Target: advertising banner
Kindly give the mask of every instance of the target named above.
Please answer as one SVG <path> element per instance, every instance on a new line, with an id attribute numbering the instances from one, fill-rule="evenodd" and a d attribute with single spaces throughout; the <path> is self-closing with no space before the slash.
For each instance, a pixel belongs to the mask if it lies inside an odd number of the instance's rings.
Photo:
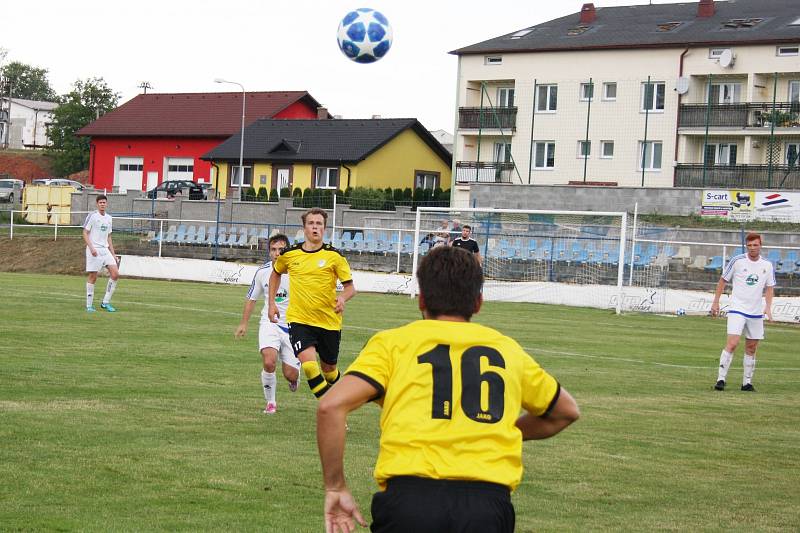
<path id="1" fill-rule="evenodd" d="M 761 220 L 800 223 L 800 192 L 737 190 L 716 190 L 704 190 L 702 200 L 700 212 L 701 216 L 712 216 L 721 217 L 736 221 Z"/>

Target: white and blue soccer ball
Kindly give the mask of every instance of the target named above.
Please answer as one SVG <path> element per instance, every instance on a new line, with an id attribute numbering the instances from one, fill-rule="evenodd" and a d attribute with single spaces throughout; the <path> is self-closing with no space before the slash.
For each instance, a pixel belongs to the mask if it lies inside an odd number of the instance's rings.
<path id="1" fill-rule="evenodd" d="M 683 308 L 678 308 L 676 311 L 676 315 L 678 316 L 682 316 L 686 315 L 686 310 Z"/>
<path id="2" fill-rule="evenodd" d="M 393 34 L 392 29 L 387 18 L 379 12 L 370 8 L 360 8 L 348 13 L 339 24 L 337 35 L 337 39 L 340 50 L 351 60 L 360 63 L 372 63 L 384 57 L 392 45 Z"/>

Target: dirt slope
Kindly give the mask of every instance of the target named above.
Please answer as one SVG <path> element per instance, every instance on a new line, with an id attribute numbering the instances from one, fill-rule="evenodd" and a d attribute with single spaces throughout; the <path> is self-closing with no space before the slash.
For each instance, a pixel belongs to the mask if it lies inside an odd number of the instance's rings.
<path id="1" fill-rule="evenodd" d="M 50 237 L 18 237 L 12 240 L 5 235 L 0 238 L 0 271 L 63 274 L 83 274 L 85 266 L 85 246 L 82 239 L 74 237 L 63 238 L 55 241 Z"/>

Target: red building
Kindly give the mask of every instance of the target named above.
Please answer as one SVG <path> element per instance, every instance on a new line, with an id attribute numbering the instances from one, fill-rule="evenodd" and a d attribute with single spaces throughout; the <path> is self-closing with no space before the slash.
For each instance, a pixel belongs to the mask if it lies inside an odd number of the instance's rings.
<path id="1" fill-rule="evenodd" d="M 79 130 L 77 135 L 90 137 L 89 183 L 98 189 L 149 190 L 165 180 L 188 179 L 199 182 L 209 182 L 211 174 L 210 162 L 199 160 L 201 156 L 241 130 L 242 92 L 213 93 L 141 94 Z M 246 93 L 245 126 L 261 118 L 290 119 L 330 118 L 327 112 L 309 93 L 302 91 Z"/>

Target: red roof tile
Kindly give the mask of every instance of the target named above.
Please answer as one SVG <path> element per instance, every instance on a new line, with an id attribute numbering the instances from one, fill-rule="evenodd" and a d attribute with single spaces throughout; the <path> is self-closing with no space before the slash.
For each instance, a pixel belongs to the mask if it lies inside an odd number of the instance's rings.
<path id="1" fill-rule="evenodd" d="M 78 135 L 93 136 L 228 136 L 241 130 L 242 92 L 220 92 L 216 93 L 189 93 L 141 94 L 99 118 L 78 131 Z M 320 104 L 305 91 L 274 91 L 270 92 L 246 92 L 246 125 L 263 118 L 271 118 L 290 105 L 304 98 L 313 110 Z"/>

